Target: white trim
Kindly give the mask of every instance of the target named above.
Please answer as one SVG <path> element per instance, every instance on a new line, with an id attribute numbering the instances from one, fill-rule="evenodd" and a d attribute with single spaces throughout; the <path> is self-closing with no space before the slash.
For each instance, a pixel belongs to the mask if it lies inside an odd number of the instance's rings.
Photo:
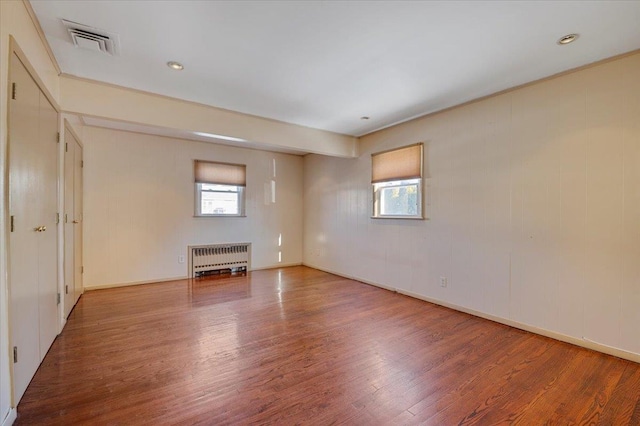
<path id="1" fill-rule="evenodd" d="M 397 289 L 382 284 L 369 281 L 353 276 L 331 270 L 321 267 L 312 265 L 303 261 L 302 265 L 315 269 L 345 278 L 357 281 L 393 292 L 397 292 Z"/>
<path id="2" fill-rule="evenodd" d="M 581 339 L 550 330 L 545 329 L 516 321 L 492 315 L 454 304 L 398 289 L 397 292 L 418 299 L 462 312 L 506 325 L 554 339 L 621 358 L 640 363 L 640 354 L 630 352 L 595 342 L 584 337 Z"/>
<path id="3" fill-rule="evenodd" d="M 541 328 L 509 319 L 492 315 L 437 299 L 432 298 L 408 291 L 403 290 L 364 280 L 333 271 L 332 271 L 303 262 L 303 265 L 326 272 L 346 278 L 358 281 L 421 300 L 461 312 L 516 328 L 564 342 L 596 351 L 638 363 L 640 363 L 640 354 L 635 353 L 596 342 L 592 341 L 585 337 L 581 338 L 572 337 L 558 332 Z"/>
<path id="4" fill-rule="evenodd" d="M 304 265 L 300 262 L 296 263 L 292 263 L 280 264 L 269 266 L 259 267 L 250 269 L 250 271 L 254 271 L 265 270 L 282 268 L 289 267 L 299 266 Z"/>
<path id="5" fill-rule="evenodd" d="M 17 411 L 15 408 L 11 408 L 2 423 L 2 426 L 11 426 L 17 418 Z"/>
<path id="6" fill-rule="evenodd" d="M 104 289 L 122 287 L 147 284 L 157 283 L 173 281 L 185 280 L 189 278 L 185 275 L 185 276 L 174 277 L 170 278 L 147 280 L 133 282 L 117 283 L 99 285 L 91 286 L 85 286 L 83 290 L 87 291 L 97 290 Z"/>
<path id="7" fill-rule="evenodd" d="M 246 186 L 242 185 L 237 185 L 217 184 L 217 185 L 237 188 L 237 191 L 223 191 L 205 190 L 200 186 L 207 183 L 195 182 L 195 204 L 194 217 L 198 218 L 207 217 L 246 217 L 245 208 L 246 202 L 245 200 Z M 236 193 L 238 195 L 237 206 L 238 210 L 238 214 L 202 214 L 202 192 Z M 202 160 L 194 160 L 197 161 L 204 161 Z"/>
<path id="8" fill-rule="evenodd" d="M 106 284 L 91 286 L 85 286 L 83 292 L 88 291 L 112 288 L 124 287 L 129 286 L 149 284 L 160 283 L 164 282 L 185 280 L 190 279 L 188 276 L 178 276 L 180 277 L 163 278 L 148 280 L 132 282 L 118 283 Z M 253 268 L 252 267 L 248 272 L 262 270 L 275 269 L 287 267 L 299 266 L 304 265 L 300 262 L 295 263 L 279 264 Z M 314 269 L 320 269 L 319 267 Z M 340 275 L 336 273 L 335 275 Z"/>

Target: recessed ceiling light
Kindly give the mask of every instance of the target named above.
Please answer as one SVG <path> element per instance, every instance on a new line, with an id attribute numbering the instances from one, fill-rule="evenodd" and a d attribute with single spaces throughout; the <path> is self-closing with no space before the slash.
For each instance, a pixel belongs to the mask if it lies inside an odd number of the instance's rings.
<path id="1" fill-rule="evenodd" d="M 168 63 L 167 61 L 167 66 L 175 70 L 183 70 L 184 68 L 184 67 L 181 63 L 174 61 L 169 61 Z"/>
<path id="2" fill-rule="evenodd" d="M 367 116 L 363 116 L 359 118 L 362 120 L 368 120 L 371 118 Z"/>
<path id="3" fill-rule="evenodd" d="M 569 34 L 560 38 L 557 42 L 559 45 L 563 45 L 568 44 L 576 40 L 579 36 L 578 34 Z"/>

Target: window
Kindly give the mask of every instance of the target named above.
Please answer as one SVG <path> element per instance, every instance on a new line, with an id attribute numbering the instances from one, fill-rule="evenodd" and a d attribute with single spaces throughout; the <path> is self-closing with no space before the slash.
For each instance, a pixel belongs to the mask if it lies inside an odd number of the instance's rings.
<path id="1" fill-rule="evenodd" d="M 374 154 L 372 158 L 373 218 L 397 218 L 422 219 L 422 173 L 423 143 Z"/>
<path id="2" fill-rule="evenodd" d="M 196 203 L 195 212 L 196 216 L 244 216 L 244 195 L 246 183 L 246 165 L 240 165 L 196 160 L 194 170 L 195 179 Z"/>

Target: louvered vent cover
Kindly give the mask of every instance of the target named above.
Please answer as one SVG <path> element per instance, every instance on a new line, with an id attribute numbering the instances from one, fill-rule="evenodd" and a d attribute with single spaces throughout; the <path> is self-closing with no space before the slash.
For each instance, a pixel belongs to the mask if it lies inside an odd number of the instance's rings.
<path id="1" fill-rule="evenodd" d="M 75 46 L 86 49 L 106 53 L 112 55 L 117 55 L 119 50 L 119 44 L 118 35 L 111 33 L 71 21 L 61 20 L 67 29 Z"/>

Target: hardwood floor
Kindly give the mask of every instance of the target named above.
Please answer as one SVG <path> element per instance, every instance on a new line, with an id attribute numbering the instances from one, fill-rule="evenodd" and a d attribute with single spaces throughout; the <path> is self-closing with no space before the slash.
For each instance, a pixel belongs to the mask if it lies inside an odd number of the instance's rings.
<path id="1" fill-rule="evenodd" d="M 640 425 L 640 364 L 597 353 L 309 268 L 297 267 L 253 272 L 245 276 L 217 277 L 86 292 L 72 313 L 62 334 L 58 337 L 19 404 L 17 425 L 65 424 L 120 425 L 198 424 L 207 425 L 240 424 L 347 424 L 364 425 L 415 424 L 454 425 L 517 424 L 521 425 L 562 424 Z"/>

